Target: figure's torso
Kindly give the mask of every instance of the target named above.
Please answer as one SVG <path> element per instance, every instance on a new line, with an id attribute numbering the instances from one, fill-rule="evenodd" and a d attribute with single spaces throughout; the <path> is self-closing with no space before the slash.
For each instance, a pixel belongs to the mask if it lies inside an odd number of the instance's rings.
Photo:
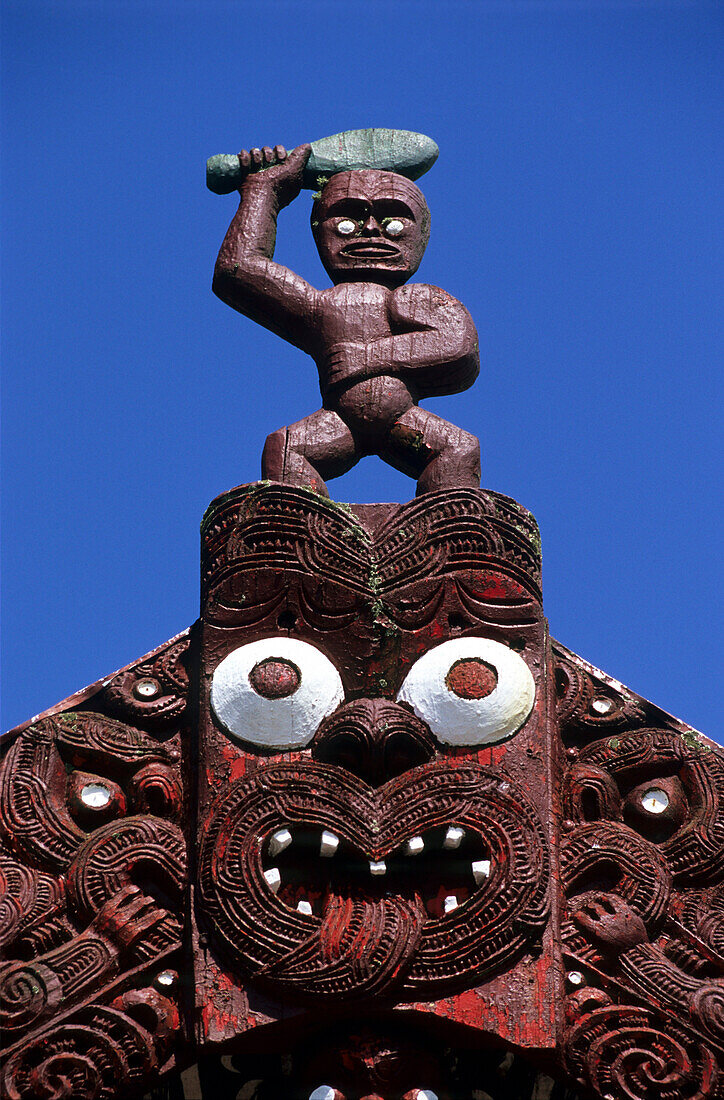
<path id="1" fill-rule="evenodd" d="M 339 343 L 358 343 L 364 345 L 374 340 L 391 336 L 390 305 L 394 291 L 379 283 L 343 283 L 321 292 L 320 327 L 320 353 L 317 358 L 322 395 L 326 398 L 329 377 L 326 357 L 333 346 Z M 390 426 L 415 402 L 407 386 L 400 378 L 393 375 L 391 366 L 390 374 L 352 381 L 346 388 L 343 380 L 336 379 L 334 406 L 344 420 L 365 438 L 368 431 Z M 350 364 L 350 376 L 354 375 L 354 365 Z"/>
<path id="2" fill-rule="evenodd" d="M 340 342 L 365 342 L 392 334 L 389 319 L 389 303 L 394 292 L 381 284 L 356 282 L 340 284 L 320 292 L 321 305 L 319 312 L 320 327 L 319 334 L 323 354 L 333 345 Z"/>

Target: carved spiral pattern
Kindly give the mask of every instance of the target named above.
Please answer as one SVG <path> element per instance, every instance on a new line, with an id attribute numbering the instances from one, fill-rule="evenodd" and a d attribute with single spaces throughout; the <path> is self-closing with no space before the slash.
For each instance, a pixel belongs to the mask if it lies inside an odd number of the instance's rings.
<path id="1" fill-rule="evenodd" d="M 615 876 L 615 890 L 643 919 L 648 927 L 655 927 L 661 920 L 666 910 L 671 888 L 671 875 L 666 863 L 657 850 L 624 825 L 611 822 L 597 822 L 581 826 L 564 841 L 561 852 L 561 862 L 564 885 L 570 895 L 590 888 L 589 884 L 602 875 Z"/>
<path id="2" fill-rule="evenodd" d="M 684 924 L 718 956 L 720 965 L 724 971 L 724 889 L 720 887 L 711 894 L 693 894 L 684 906 L 682 915 Z"/>
<path id="3" fill-rule="evenodd" d="M 574 722 L 588 712 L 589 708 L 594 696 L 594 687 L 592 679 L 584 670 L 559 656 L 556 662 L 555 675 L 557 691 L 557 711 L 559 722 L 564 728 L 568 723 Z"/>
<path id="4" fill-rule="evenodd" d="M 31 909 L 35 896 L 35 881 L 37 876 L 29 869 L 22 866 L 5 854 L 0 852 L 0 945 L 12 942 L 17 934 L 23 917 Z"/>
<path id="5" fill-rule="evenodd" d="M 381 596 L 393 619 L 397 619 L 396 596 L 401 588 L 467 569 L 480 569 L 488 560 L 518 581 L 534 599 L 540 598 L 540 540 L 533 516 L 510 498 L 474 489 L 447 489 L 401 506 L 373 540 L 354 515 L 300 488 L 272 485 L 260 490 L 241 489 L 212 504 L 202 526 L 205 617 L 223 622 L 226 607 L 246 615 L 234 591 L 234 576 L 249 569 L 262 574 L 267 570 L 301 572 L 339 585 L 369 601 Z"/>
<path id="6" fill-rule="evenodd" d="M 612 687 L 609 683 L 596 682 L 587 670 L 557 651 L 555 673 L 558 696 L 557 705 L 558 718 L 564 733 L 568 727 L 589 731 L 600 736 L 604 732 L 611 732 L 644 723 L 644 710 L 637 700 Z"/>
<path id="7" fill-rule="evenodd" d="M 181 829 L 160 815 L 181 817 L 182 792 L 176 764 L 181 756 L 176 738 L 160 743 L 148 734 L 94 712 L 67 712 L 42 720 L 22 732 L 6 754 L 0 777 L 0 923 L 5 941 L 17 958 L 0 968 L 0 1029 L 9 1048 L 3 1069 L 4 1097 L 107 1098 L 134 1093 L 157 1064 L 156 1047 L 178 1028 L 178 1018 L 164 1013 L 154 1036 L 147 1031 L 158 995 L 153 989 L 107 1009 L 96 1005 L 57 1025 L 53 1017 L 108 986 L 122 968 L 151 962 L 180 944 L 181 921 L 167 908 L 178 909 L 185 880 L 185 845 Z M 125 817 L 129 805 L 143 816 Z M 28 1032 L 38 1037 L 22 1046 Z"/>
<path id="8" fill-rule="evenodd" d="M 46 721 L 51 724 L 59 749 L 66 760 L 75 767 L 84 767 L 114 775 L 124 776 L 138 767 L 154 761 L 165 763 L 177 763 L 180 758 L 179 746 L 172 741 L 160 742 L 145 732 L 100 714 L 88 712 L 66 712 Z"/>
<path id="9" fill-rule="evenodd" d="M 617 735 L 612 742 L 609 738 L 598 740 L 586 747 L 580 754 L 580 767 L 604 769 L 621 788 L 640 782 L 641 777 L 649 779 L 654 787 L 656 777 L 677 774 L 688 799 L 688 817 L 669 839 L 661 842 L 660 846 L 677 882 L 691 884 L 719 879 L 724 871 L 724 766 L 719 753 L 703 751 L 697 746 L 690 747 L 681 735 L 659 728 L 644 728 Z"/>
<path id="10" fill-rule="evenodd" d="M 621 818 L 621 797 L 615 781 L 605 769 L 581 762 L 571 768 L 564 786 L 564 801 L 567 817 L 574 821 L 582 821 L 594 819 L 604 819 L 615 820 Z"/>
<path id="11" fill-rule="evenodd" d="M 129 1016 L 113 1008 L 95 1005 L 76 1014 L 72 1019 L 53 1028 L 10 1055 L 4 1065 L 3 1082 L 8 1100 L 109 1100 L 136 1092 L 158 1066 L 159 1060 L 154 1036 Z"/>
<path id="12" fill-rule="evenodd" d="M 57 871 L 65 870 L 86 834 L 74 822 L 65 805 L 66 772 L 55 744 L 56 723 L 48 718 L 23 732 L 9 751 L 0 772 L 0 828 L 8 845 L 19 858 L 33 865 Z"/>
<path id="13" fill-rule="evenodd" d="M 701 743 L 696 736 L 646 724 L 646 707 L 565 652 L 556 652 L 561 731 L 582 747 L 574 749 L 563 792 L 568 832 L 562 847 L 563 886 L 569 898 L 568 915 L 561 925 L 566 949 L 573 955 L 572 968 L 590 964 L 609 975 L 620 996 L 651 1008 L 612 1005 L 606 993 L 585 988 L 569 1001 L 568 1059 L 572 1070 L 594 1093 L 618 1100 L 695 1100 L 722 1095 L 719 1066 L 724 1060 L 724 981 L 712 980 L 715 967 L 724 968 L 724 907 L 720 889 L 710 889 L 724 875 L 724 765 L 721 753 Z M 586 744 L 584 739 L 598 728 L 599 738 Z"/>
<path id="14" fill-rule="evenodd" d="M 181 818 L 183 807 L 183 795 L 180 777 L 177 770 L 158 764 L 150 764 L 135 773 L 129 785 L 129 793 L 136 813 L 145 813 L 177 820 Z"/>
<path id="15" fill-rule="evenodd" d="M 720 1045 L 724 1045 L 724 983 L 720 982 L 703 983 L 691 996 L 689 1004 L 692 1017 L 697 1020 L 704 1032 L 716 1040 Z"/>
<path id="16" fill-rule="evenodd" d="M 25 963 L 16 963 L 0 969 L 0 1026 L 8 1031 L 26 1027 L 31 1024 L 42 1014 L 59 1003 L 62 991 L 60 980 L 54 972 L 41 964 Z"/>
<path id="17" fill-rule="evenodd" d="M 30 1049 L 24 1058 L 17 1055 L 8 1062 L 4 1076 L 7 1100 L 107 1100 L 117 1095 L 113 1090 L 113 1082 L 119 1080 L 125 1066 L 107 1042 L 104 1049 L 89 1055 L 81 1053 L 85 1035 L 83 1029 L 67 1027 L 57 1031 L 53 1036 L 59 1047 L 50 1051 Z M 69 1051 L 61 1049 L 62 1042 L 71 1047 Z"/>
<path id="18" fill-rule="evenodd" d="M 569 1065 L 574 1074 L 600 1095 L 622 1100 L 704 1100 L 717 1094 L 719 1073 L 714 1055 L 692 1036 L 647 1010 L 629 1006 L 614 1006 L 596 1010 L 585 1016 L 569 1036 L 567 1052 Z"/>

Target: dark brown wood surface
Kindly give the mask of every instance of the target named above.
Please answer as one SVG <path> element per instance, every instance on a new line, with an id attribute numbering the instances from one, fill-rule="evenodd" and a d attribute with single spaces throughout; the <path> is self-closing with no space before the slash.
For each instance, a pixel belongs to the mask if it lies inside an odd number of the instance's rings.
<path id="1" fill-rule="evenodd" d="M 274 259 L 277 214 L 298 195 L 311 146 L 305 145 L 287 155 L 283 148 L 243 151 L 239 160 L 254 158 L 264 167 L 247 176 L 241 188 L 241 201 L 219 253 L 214 276 L 214 291 L 228 304 L 308 353 L 317 364 L 323 408 L 294 424 L 274 431 L 268 438 L 262 459 L 262 477 L 328 493 L 325 482 L 349 470 L 362 456 L 374 454 L 418 480 L 418 493 L 454 486 L 480 486 L 478 438 L 417 405 L 421 397 L 461 392 L 472 384 L 479 371 L 477 332 L 467 309 L 443 289 L 425 284 L 405 284 L 418 269 L 429 237 L 430 215 L 423 194 L 412 181 L 396 173 L 371 169 L 339 172 L 325 183 L 312 209 L 312 229 L 322 262 L 335 286 L 320 291 Z"/>

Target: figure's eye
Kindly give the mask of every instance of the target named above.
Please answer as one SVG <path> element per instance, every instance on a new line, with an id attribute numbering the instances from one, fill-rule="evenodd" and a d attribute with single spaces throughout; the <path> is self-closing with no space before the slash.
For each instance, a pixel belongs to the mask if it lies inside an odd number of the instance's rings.
<path id="1" fill-rule="evenodd" d="M 353 234 L 357 228 L 355 222 L 349 219 L 343 219 L 337 223 L 337 230 L 341 235 L 346 236 Z"/>
<path id="2" fill-rule="evenodd" d="M 392 218 L 386 221 L 384 225 L 384 231 L 387 236 L 392 237 L 397 237 L 401 235 L 404 229 L 404 225 L 401 220 Z"/>
<path id="3" fill-rule="evenodd" d="M 410 670 L 397 696 L 398 701 L 409 703 L 417 715 L 426 722 L 439 741 L 451 745 L 480 745 L 498 742 L 517 732 L 531 713 L 535 695 L 535 684 L 529 668 L 520 656 L 503 644 L 487 639 L 466 637 L 445 642 L 424 654 Z"/>
<path id="4" fill-rule="evenodd" d="M 312 1090 L 309 1096 L 309 1100 L 344 1100 L 344 1094 L 330 1085 L 323 1084 Z"/>
<path id="5" fill-rule="evenodd" d="M 680 779 L 676 776 L 660 776 L 652 780 L 641 782 L 628 792 L 623 803 L 623 819 L 625 823 L 655 843 L 659 843 L 669 839 L 690 817 L 690 805 Z"/>
<path id="6" fill-rule="evenodd" d="M 312 645 L 296 639 L 274 637 L 247 644 L 234 650 L 219 663 L 213 674 L 211 692 L 211 706 L 218 720 L 233 738 L 271 749 L 301 748 L 311 741 L 321 721 L 335 709 L 344 698 L 340 675 L 329 659 Z"/>

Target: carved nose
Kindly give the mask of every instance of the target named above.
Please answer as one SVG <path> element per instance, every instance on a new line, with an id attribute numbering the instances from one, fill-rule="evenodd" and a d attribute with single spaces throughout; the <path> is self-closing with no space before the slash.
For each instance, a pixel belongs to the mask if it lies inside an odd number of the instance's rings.
<path id="1" fill-rule="evenodd" d="M 361 231 L 363 236 L 381 236 L 381 231 L 380 226 L 374 217 L 370 215 L 363 225 Z"/>
<path id="2" fill-rule="evenodd" d="M 408 709 L 390 700 L 362 698 L 344 704 L 322 723 L 312 744 L 312 756 L 316 761 L 336 765 L 354 774 L 372 786 L 378 786 L 418 765 L 430 760 L 435 754 L 435 743 L 429 728 Z"/>

